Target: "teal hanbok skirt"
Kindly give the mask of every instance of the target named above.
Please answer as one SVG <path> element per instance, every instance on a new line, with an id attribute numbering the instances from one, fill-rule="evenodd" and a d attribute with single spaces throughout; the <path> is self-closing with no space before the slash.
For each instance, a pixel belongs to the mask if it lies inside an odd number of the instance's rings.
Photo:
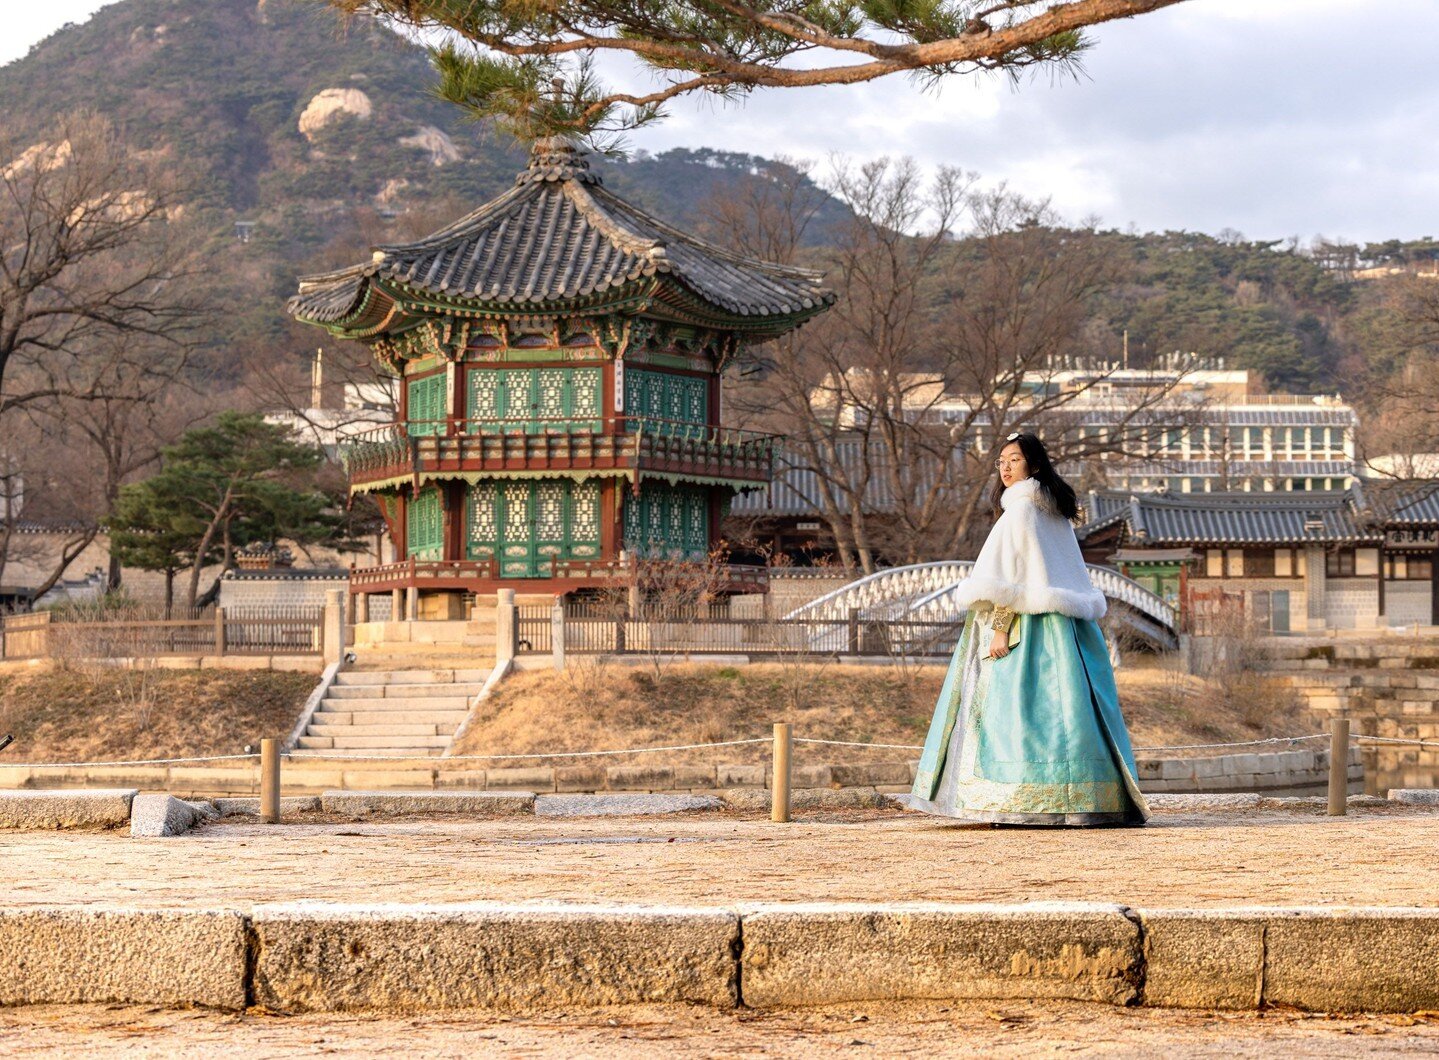
<path id="1" fill-rule="evenodd" d="M 1002 659 L 988 659 L 991 631 L 982 614 L 969 613 L 941 690 L 912 791 L 913 809 L 970 821 L 1034 825 L 1142 824 L 1150 814 L 1137 784 L 1133 754 L 1104 637 L 1094 622 L 1053 613 L 1018 615 L 1010 634 L 1011 652 Z"/>

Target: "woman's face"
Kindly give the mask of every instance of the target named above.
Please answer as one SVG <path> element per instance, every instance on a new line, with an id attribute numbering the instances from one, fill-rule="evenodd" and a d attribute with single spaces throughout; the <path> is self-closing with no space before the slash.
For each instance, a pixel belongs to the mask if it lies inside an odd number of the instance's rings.
<path id="1" fill-rule="evenodd" d="M 1022 450 L 1018 442 L 1010 442 L 1003 447 L 997 462 L 1002 483 L 1006 488 L 1029 477 L 1030 470 Z"/>

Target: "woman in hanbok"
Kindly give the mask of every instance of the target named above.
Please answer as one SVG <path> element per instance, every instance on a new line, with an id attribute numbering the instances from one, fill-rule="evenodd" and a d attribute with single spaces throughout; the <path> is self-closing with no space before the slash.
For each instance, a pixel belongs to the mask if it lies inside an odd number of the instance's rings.
<path id="1" fill-rule="evenodd" d="M 953 599 L 968 612 L 939 697 L 913 788 L 912 808 L 960 820 L 1006 824 L 1069 826 L 1143 824 L 1149 811 L 1137 785 L 1134 760 L 1105 640 L 1096 622 L 1106 614 L 1106 598 L 1091 585 L 1073 528 L 1078 509 L 1074 490 L 1057 474 L 1040 439 L 1031 433 L 1010 434 L 996 464 L 1000 476 L 993 493 L 998 517 L 969 576 L 957 586 Z"/>

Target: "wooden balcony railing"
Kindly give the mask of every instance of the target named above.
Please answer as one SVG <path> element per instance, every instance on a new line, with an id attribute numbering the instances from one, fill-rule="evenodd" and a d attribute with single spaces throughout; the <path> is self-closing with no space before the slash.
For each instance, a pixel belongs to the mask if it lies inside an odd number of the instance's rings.
<path id="1" fill-rule="evenodd" d="M 554 420 L 514 426 L 476 421 L 416 422 L 395 424 L 358 435 L 342 444 L 339 457 L 353 483 L 360 484 L 424 473 L 561 469 L 645 470 L 758 483 L 767 482 L 771 477 L 776 436 L 747 431 L 624 416 L 597 431 L 593 420 Z"/>
<path id="2" fill-rule="evenodd" d="M 475 587 L 478 582 L 500 582 L 495 560 L 463 561 L 430 561 L 411 559 L 379 566 L 350 569 L 351 592 L 381 592 L 412 587 L 422 590 L 457 590 Z M 563 582 L 624 585 L 635 577 L 636 567 L 630 562 L 610 560 L 574 560 L 556 559 L 549 575 L 539 574 L 536 579 L 557 583 L 556 589 L 563 589 Z M 767 567 L 721 563 L 710 587 L 719 592 L 763 592 L 767 588 L 769 571 Z M 657 560 L 647 562 L 647 574 L 653 578 Z"/>

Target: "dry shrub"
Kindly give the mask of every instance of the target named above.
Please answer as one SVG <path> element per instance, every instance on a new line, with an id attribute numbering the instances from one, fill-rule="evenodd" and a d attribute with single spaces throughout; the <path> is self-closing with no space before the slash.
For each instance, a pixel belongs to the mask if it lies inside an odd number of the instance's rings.
<path id="1" fill-rule="evenodd" d="M 3 756 L 18 761 L 91 761 L 239 753 L 262 737 L 284 737 L 291 731 L 316 680 L 315 675 L 250 671 L 148 669 L 144 672 L 148 695 L 142 699 L 133 692 L 133 672 L 114 667 L 98 667 L 92 673 L 74 667 L 0 678 L 0 732 L 13 732 L 17 741 Z"/>

